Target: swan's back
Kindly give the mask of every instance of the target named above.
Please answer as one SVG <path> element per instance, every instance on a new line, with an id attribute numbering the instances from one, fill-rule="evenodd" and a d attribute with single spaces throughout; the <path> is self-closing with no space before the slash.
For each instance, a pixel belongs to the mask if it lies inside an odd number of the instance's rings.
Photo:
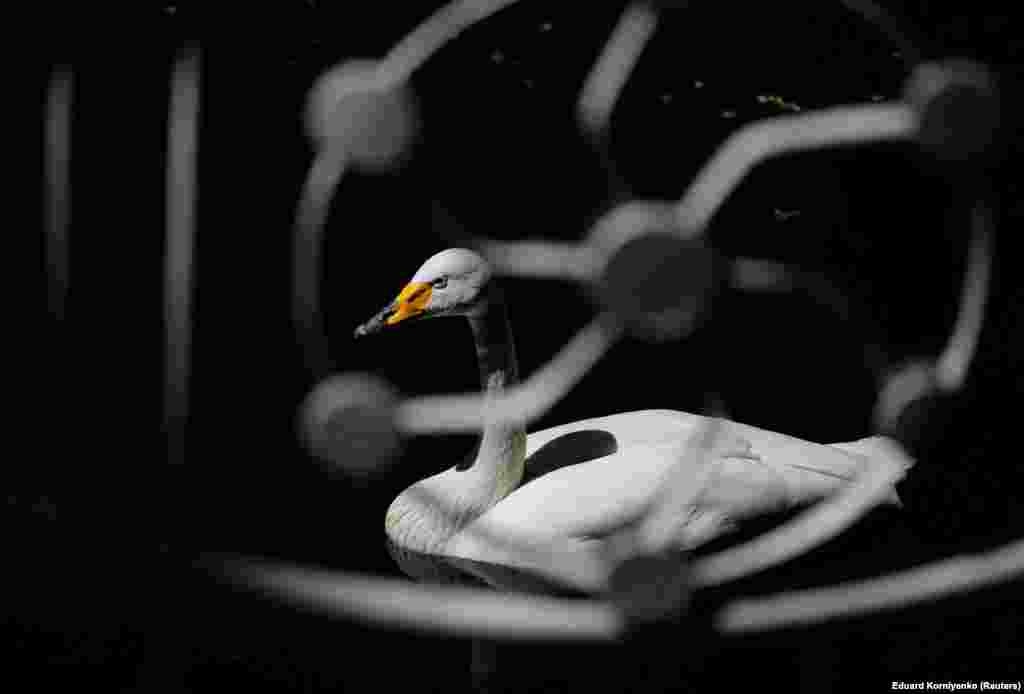
<path id="1" fill-rule="evenodd" d="M 627 412 L 581 420 L 529 433 L 527 439 L 527 468 L 529 472 L 530 458 L 543 447 L 550 444 L 560 437 L 583 431 L 604 432 L 614 438 L 615 451 L 608 450 L 604 455 L 638 446 L 658 445 L 673 442 L 681 443 L 698 430 L 699 425 L 707 419 L 695 414 L 665 409 L 651 409 Z"/>
<path id="2" fill-rule="evenodd" d="M 864 456 L 844 450 L 840 447 L 816 443 L 729 420 L 723 420 L 721 437 L 748 441 L 752 452 L 769 468 L 786 479 L 793 495 L 791 502 L 799 502 L 833 490 L 844 481 L 853 480 L 864 465 Z M 561 437 L 582 430 L 603 431 L 614 437 L 617 453 L 660 447 L 672 444 L 684 444 L 707 421 L 706 417 L 685 412 L 663 409 L 654 409 L 629 412 L 583 420 L 530 433 L 527 440 L 527 475 L 530 475 L 531 456 Z M 757 473 L 755 466 L 751 471 Z"/>

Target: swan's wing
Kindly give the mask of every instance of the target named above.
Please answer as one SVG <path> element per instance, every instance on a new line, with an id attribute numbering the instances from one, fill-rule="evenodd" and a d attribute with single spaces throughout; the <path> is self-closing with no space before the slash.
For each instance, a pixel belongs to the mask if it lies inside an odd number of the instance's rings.
<path id="1" fill-rule="evenodd" d="M 575 584 L 589 590 L 600 588 L 606 568 L 598 547 L 601 538 L 635 523 L 646 512 L 672 466 L 679 463 L 688 438 L 704 418 L 684 413 L 652 410 L 592 419 L 545 430 L 532 442 L 533 450 L 573 431 L 596 429 L 618 431 L 619 435 L 645 441 L 661 437 L 666 442 L 621 448 L 613 454 L 557 469 L 520 487 L 453 537 L 449 545 L 452 554 L 468 559 L 531 569 L 536 559 L 507 544 L 490 542 L 487 538 L 503 538 L 526 544 L 537 544 L 573 557 Z M 863 464 L 862 457 L 842 450 L 726 420 L 721 436 L 727 441 L 747 441 L 760 460 L 732 456 L 720 446 L 713 476 L 693 475 L 693 497 L 713 527 L 693 527 L 700 539 L 709 539 L 721 533 L 727 521 L 826 496 L 856 477 Z M 683 530 L 682 542 L 688 540 L 685 524 L 688 519 L 680 519 Z"/>
<path id="2" fill-rule="evenodd" d="M 749 486 L 760 487 L 771 473 L 780 476 L 788 487 L 789 501 L 794 504 L 809 502 L 827 496 L 855 477 L 864 465 L 863 456 L 872 452 L 841 445 L 831 446 L 808 441 L 737 422 L 725 420 L 722 436 L 749 442 L 752 450 L 771 471 L 749 467 L 747 462 L 739 462 L 724 471 L 727 478 L 739 483 L 749 477 Z M 673 410 L 641 410 L 582 420 L 530 433 L 527 440 L 527 475 L 530 480 L 537 476 L 531 472 L 534 465 L 546 471 L 560 465 L 545 455 L 545 447 L 553 451 L 561 438 L 588 431 L 601 432 L 613 438 L 618 452 L 632 451 L 686 441 L 705 420 L 704 416 Z M 579 457 L 567 454 L 563 464 L 570 465 L 580 461 Z M 531 461 L 531 456 L 539 452 L 538 456 Z"/>
<path id="3" fill-rule="evenodd" d="M 572 433 L 591 430 L 605 431 L 616 437 L 617 453 L 552 471 L 523 485 L 487 514 L 496 522 L 569 537 L 599 537 L 634 521 L 650 501 L 667 468 L 674 463 L 683 445 L 706 419 L 699 415 L 667 410 L 643 410 L 584 420 L 536 432 L 528 437 L 528 455 Z M 722 512 L 727 517 L 736 519 L 822 499 L 852 481 L 864 467 L 864 456 L 872 451 L 820 444 L 725 419 L 720 436 L 727 441 L 747 441 L 758 462 L 741 457 L 722 457 L 716 466 L 716 473 L 702 495 L 702 505 Z"/>
<path id="4" fill-rule="evenodd" d="M 451 538 L 447 546 L 448 554 L 465 559 L 543 572 L 545 568 L 544 554 L 559 555 L 561 568 L 557 578 L 583 591 L 605 590 L 609 566 L 602 539 L 635 523 L 648 511 L 670 468 L 682 460 L 680 442 L 659 446 L 636 447 L 587 462 L 558 469 L 521 487 L 472 522 Z M 693 496 L 698 497 L 706 482 L 706 476 L 693 474 Z M 712 528 L 703 528 L 700 533 L 706 539 L 719 534 Z M 725 520 L 720 514 L 710 514 L 707 518 Z M 684 532 L 679 541 L 693 540 Z M 530 551 L 530 547 L 541 548 L 540 554 Z M 689 515 L 692 507 L 680 511 Z M 688 521 L 680 518 L 681 527 Z"/>

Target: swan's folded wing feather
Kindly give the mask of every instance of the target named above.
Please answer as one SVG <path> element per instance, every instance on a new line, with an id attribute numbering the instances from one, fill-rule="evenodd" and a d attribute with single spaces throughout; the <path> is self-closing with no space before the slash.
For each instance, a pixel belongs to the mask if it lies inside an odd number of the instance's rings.
<path id="1" fill-rule="evenodd" d="M 729 422 L 727 427 L 737 435 L 750 441 L 753 452 L 759 456 L 762 462 L 780 474 L 789 486 L 790 504 L 808 503 L 829 495 L 856 477 L 864 469 L 866 456 L 872 452 L 844 445 L 825 445 L 735 422 Z M 890 500 L 898 501 L 894 488 Z M 880 448 L 878 454 L 883 454 Z"/>

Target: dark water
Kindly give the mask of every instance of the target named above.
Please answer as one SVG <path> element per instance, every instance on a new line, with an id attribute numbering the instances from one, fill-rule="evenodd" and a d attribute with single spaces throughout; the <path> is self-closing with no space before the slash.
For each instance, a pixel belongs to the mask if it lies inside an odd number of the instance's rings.
<path id="1" fill-rule="evenodd" d="M 241 552 L 386 575 L 402 575 L 382 542 L 383 509 L 400 489 L 463 458 L 473 439 L 459 436 L 409 441 L 394 475 L 361 484 L 319 467 L 298 447 L 295 408 L 311 386 L 289 320 L 291 218 L 310 154 L 299 117 L 306 91 L 319 72 L 345 57 L 380 54 L 439 3 L 361 5 L 358 19 L 345 3 L 279 3 L 234 14 L 232 31 L 190 4 L 95 19 L 108 27 L 67 42 L 51 36 L 30 55 L 35 115 L 50 65 L 69 60 L 76 69 L 69 323 L 11 331 L 34 385 L 17 395 L 28 426 L 13 428 L 7 502 L 15 517 L 8 547 L 10 653 L 39 686 L 94 683 L 109 691 L 361 691 L 413 685 L 417 691 L 639 691 L 718 690 L 747 679 L 814 691 L 864 684 L 886 690 L 891 679 L 1000 678 L 1017 661 L 1020 596 L 1009 590 L 839 625 L 727 641 L 679 624 L 620 647 L 495 644 L 332 622 L 227 589 L 186 569 L 197 552 Z M 414 81 L 424 126 L 409 167 L 392 176 L 347 176 L 329 223 L 324 294 L 331 350 L 340 370 L 378 372 L 408 394 L 475 389 L 477 377 L 469 331 L 454 321 L 424 323 L 379 340 L 351 342 L 351 330 L 396 293 L 424 258 L 444 247 L 444 223 L 500 238 L 579 239 L 607 199 L 606 178 L 571 119 L 574 97 L 624 3 L 579 10 L 572 4 L 524 2 L 461 37 L 426 66 Z M 725 255 L 779 259 L 827 276 L 878 320 L 894 358 L 937 352 L 951 325 L 963 266 L 964 184 L 940 175 L 909 147 L 888 146 L 786 157 L 756 168 L 713 221 L 710 236 Z M 615 111 L 610 147 L 622 178 L 638 197 L 677 197 L 724 136 L 741 124 L 777 112 L 755 98 L 767 92 L 809 108 L 898 96 L 905 70 L 891 43 L 837 3 L 787 7 L 728 2 L 669 12 Z M 788 295 L 725 295 L 700 333 L 683 344 L 621 343 L 535 427 L 636 408 L 701 409 L 716 392 L 734 419 L 820 442 L 851 440 L 868 434 L 873 391 L 860 349 L 863 332 L 803 293 Z M 1000 198 L 996 290 L 965 409 L 936 460 L 922 461 L 904 486 L 905 514 L 877 513 L 825 550 L 701 601 L 706 612 L 735 594 L 825 583 L 993 545 L 1021 534 L 1021 461 L 1008 444 L 1017 417 L 1005 399 L 1021 393 L 1020 241 L 1012 234 L 1021 213 L 1013 138 L 992 180 Z M 164 141 L 170 60 L 185 36 L 204 37 L 194 361 L 186 467 L 169 469 L 160 424 Z M 923 29 L 930 55 L 967 55 L 991 62 L 1010 90 L 1020 86 L 1020 31 L 985 4 L 960 7 L 956 16 L 922 3 L 884 4 Z M 511 318 L 525 375 L 542 365 L 594 313 L 581 291 L 560 282 L 507 280 Z M 20 302 L 32 327 L 45 311 L 41 302 Z M 25 295 L 44 297 L 43 277 Z"/>

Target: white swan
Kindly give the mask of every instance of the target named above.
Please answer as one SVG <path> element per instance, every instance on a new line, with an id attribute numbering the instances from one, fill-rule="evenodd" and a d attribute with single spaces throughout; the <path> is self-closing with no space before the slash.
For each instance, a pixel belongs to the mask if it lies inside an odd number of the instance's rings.
<path id="1" fill-rule="evenodd" d="M 416 552 L 533 569 L 533 560 L 488 539 L 498 537 L 592 554 L 605 537 L 636 522 L 647 511 L 667 471 L 680 460 L 681 446 L 700 430 L 705 417 L 671 410 L 643 410 L 583 420 L 527 434 L 521 425 L 487 421 L 474 459 L 419 481 L 401 493 L 386 511 L 385 531 L 396 546 Z M 855 476 L 861 461 L 856 444 L 843 444 L 843 450 L 727 421 L 714 452 L 713 475 L 699 479 L 700 522 L 681 522 L 680 545 L 693 544 L 719 534 L 733 518 L 787 507 L 825 496 Z M 474 335 L 483 386 L 490 398 L 518 380 L 515 351 L 504 302 L 485 259 L 469 249 L 448 249 L 427 260 L 393 302 L 356 330 L 357 337 L 429 317 L 467 316 Z M 604 562 L 595 561 L 595 568 L 582 587 L 601 589 Z"/>

